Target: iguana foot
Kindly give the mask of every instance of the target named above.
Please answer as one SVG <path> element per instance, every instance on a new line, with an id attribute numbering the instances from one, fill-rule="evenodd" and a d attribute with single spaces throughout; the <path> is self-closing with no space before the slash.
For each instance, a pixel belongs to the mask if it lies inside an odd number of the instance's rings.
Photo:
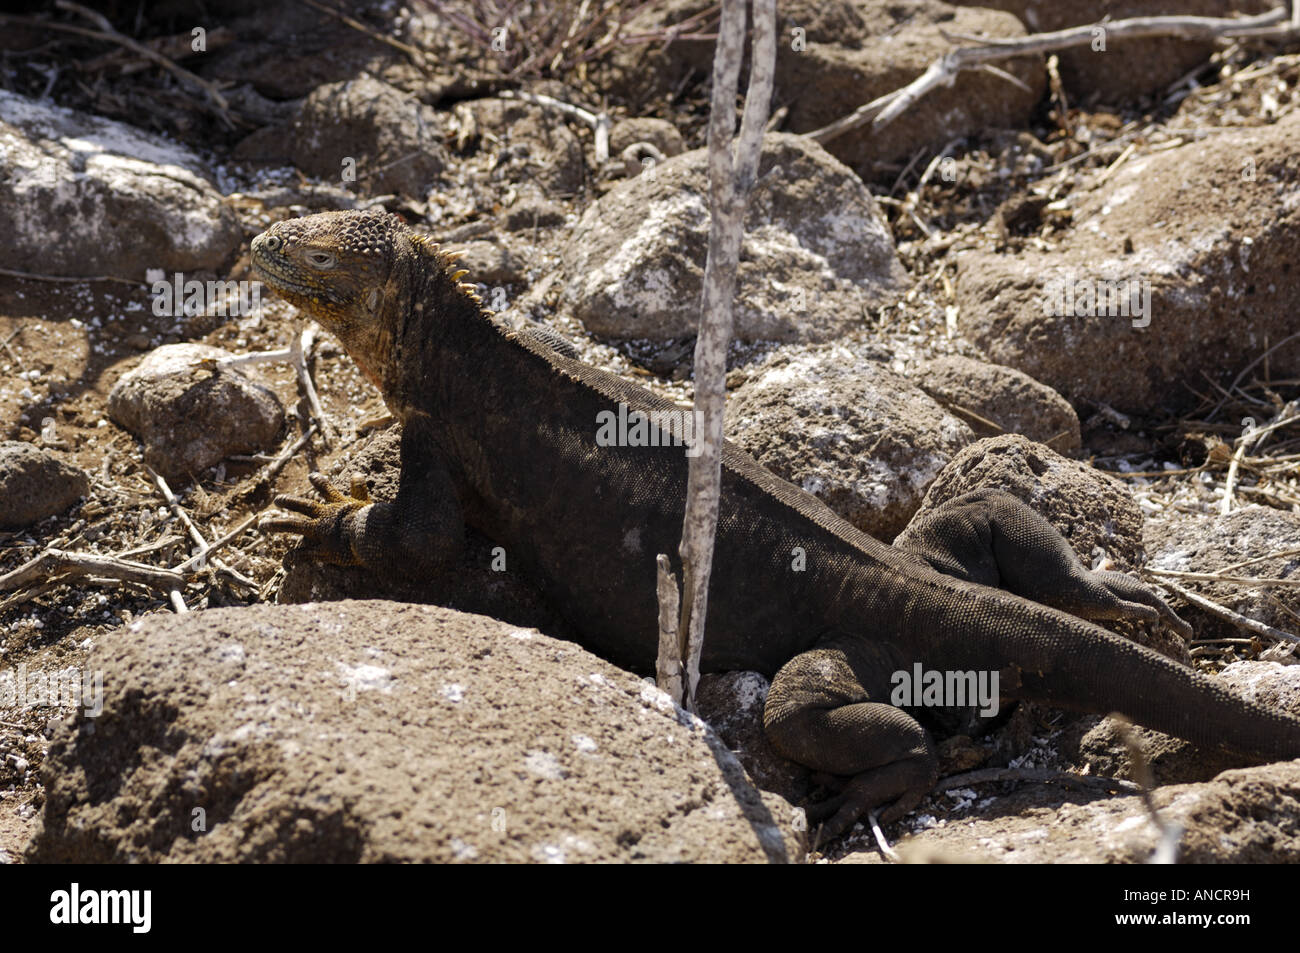
<path id="1" fill-rule="evenodd" d="M 354 477 L 351 484 L 350 495 L 346 496 L 336 489 L 324 475 L 318 472 L 309 474 L 309 480 L 326 502 L 321 502 L 308 498 L 281 494 L 273 500 L 276 506 L 302 515 L 266 518 L 260 525 L 264 531 L 293 533 L 302 537 L 303 543 L 301 550 L 318 561 L 353 566 L 361 561 L 350 544 L 347 523 L 354 514 L 372 503 L 363 481 Z"/>
<path id="2" fill-rule="evenodd" d="M 1193 636 L 1192 627 L 1177 615 L 1157 594 L 1139 582 L 1120 572 L 1090 570 L 1080 567 L 1072 589 L 1057 591 L 1056 607 L 1089 620 L 1134 620 L 1154 622 L 1163 621 L 1185 639 Z"/>
<path id="3" fill-rule="evenodd" d="M 815 831 L 814 849 L 850 830 L 854 824 L 874 809 L 880 808 L 878 819 L 882 825 L 898 820 L 915 808 L 932 789 L 935 781 L 932 767 L 921 758 L 895 762 L 858 774 L 837 794 L 823 801 L 804 807 L 811 830 Z"/>

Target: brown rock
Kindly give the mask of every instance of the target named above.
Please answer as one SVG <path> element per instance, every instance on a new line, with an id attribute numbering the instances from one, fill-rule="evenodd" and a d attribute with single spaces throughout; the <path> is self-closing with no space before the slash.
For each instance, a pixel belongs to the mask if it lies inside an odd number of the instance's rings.
<path id="1" fill-rule="evenodd" d="M 843 346 L 786 347 L 749 372 L 747 381 L 727 400 L 726 435 L 773 472 L 823 500 L 832 509 L 864 531 L 888 541 L 909 522 L 934 478 L 974 438 L 968 426 L 881 362 Z"/>
<path id="2" fill-rule="evenodd" d="M 216 369 L 198 362 L 231 356 L 221 349 L 191 344 L 174 344 L 156 348 L 134 369 L 122 377 L 109 393 L 108 406 L 110 418 L 142 440 L 146 463 L 168 478 L 198 473 L 231 455 L 263 451 L 275 445 L 284 426 L 283 409 L 272 391 L 254 382 L 235 367 Z"/>
<path id="3" fill-rule="evenodd" d="M 439 113 L 407 94 L 364 73 L 356 79 L 320 86 L 308 96 L 284 132 L 292 162 L 307 174 L 343 184 L 370 195 L 397 192 L 422 200 L 446 166 L 443 124 Z M 355 181 L 345 177 L 350 162 Z"/>
<path id="4" fill-rule="evenodd" d="M 906 285 L 906 277 L 873 197 L 860 180 L 816 144 L 790 134 L 765 137 L 758 182 L 748 202 L 735 302 L 735 336 L 744 340 L 822 340 L 842 334 L 863 312 L 893 298 Z M 696 334 L 709 224 L 706 150 L 694 150 L 658 164 L 651 171 L 621 183 L 586 210 L 563 253 L 568 280 L 566 302 L 591 333 L 616 339 L 661 341 Z"/>
<path id="5" fill-rule="evenodd" d="M 925 363 L 918 368 L 915 377 L 918 385 L 952 412 L 966 421 L 976 435 L 984 438 L 1013 432 L 1045 444 L 1063 455 L 1076 456 L 1081 448 L 1080 423 L 1072 407 L 1055 391 L 1014 369 L 958 356 L 949 356 Z M 989 428 L 978 417 L 997 425 Z"/>
<path id="6" fill-rule="evenodd" d="M 1014 367 L 1058 391 L 1069 401 L 1105 404 L 1128 414 L 1185 408 L 1204 384 L 1203 372 L 1227 383 L 1250 361 L 1295 331 L 1295 301 L 1300 299 L 1300 271 L 1293 260 L 1300 228 L 1300 181 L 1294 171 L 1294 143 L 1300 132 L 1300 112 L 1292 112 L 1271 126 L 1238 129 L 1125 163 L 1098 191 L 1080 191 L 1072 229 L 1055 249 L 1006 254 L 977 251 L 959 252 L 957 292 L 967 336 L 994 362 Z M 1270 354 L 1270 372 L 1277 378 L 1300 373 L 1300 342 Z"/>
<path id="7" fill-rule="evenodd" d="M 459 265 L 469 272 L 463 279 L 467 282 L 484 284 L 490 288 L 520 284 L 526 280 L 520 265 L 507 247 L 494 241 L 482 240 L 447 246 L 449 250 L 457 253 Z M 485 299 L 488 304 L 493 303 Z"/>
<path id="8" fill-rule="evenodd" d="M 45 274 L 84 276 L 111 275 L 139 281 L 154 267 L 169 273 L 218 268 L 232 257 L 243 237 L 238 221 L 208 180 L 199 158 L 185 148 L 122 123 L 50 105 L 0 90 L 0 199 L 0 258 L 8 268 Z"/>
<path id="9" fill-rule="evenodd" d="M 517 231 L 558 226 L 566 223 L 567 213 L 564 207 L 557 203 L 535 195 L 524 195 L 506 211 L 505 225 L 508 230 Z"/>
<path id="10" fill-rule="evenodd" d="M 61 459 L 57 454 L 24 442 L 0 442 L 0 530 L 22 529 L 66 509 L 89 492 L 90 482 L 86 473 Z"/>
<path id="11" fill-rule="evenodd" d="M 1142 726 L 1133 726 L 1134 736 L 1142 748 L 1142 755 L 1156 785 L 1209 781 L 1224 770 L 1248 766 L 1253 763 L 1251 759 L 1222 752 L 1200 749 L 1186 741 Z M 1084 734 L 1079 744 L 1078 760 L 1091 774 L 1137 781 L 1123 728 L 1113 718 L 1106 717 Z"/>
<path id="12" fill-rule="evenodd" d="M 659 690 L 573 645 L 488 619 L 435 608 L 375 601 L 287 607 L 257 606 L 149 616 L 101 641 L 87 665 L 104 673 L 103 712 L 94 719 L 81 710 L 58 728 L 43 769 L 46 796 L 42 826 L 28 853 L 33 862 L 782 862 L 801 858 L 791 808 L 773 795 L 759 796 L 736 761 L 702 722 L 680 712 Z"/>

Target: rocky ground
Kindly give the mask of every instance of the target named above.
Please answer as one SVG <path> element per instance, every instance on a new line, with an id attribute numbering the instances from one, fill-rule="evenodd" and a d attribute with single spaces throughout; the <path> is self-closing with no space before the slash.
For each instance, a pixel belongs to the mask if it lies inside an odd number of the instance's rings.
<path id="1" fill-rule="evenodd" d="M 377 498 L 394 491 L 395 438 L 378 393 L 326 334 L 247 283 L 247 241 L 275 220 L 326 208 L 386 207 L 460 252 L 487 305 L 511 322 L 542 321 L 570 337 L 586 360 L 679 400 L 687 399 L 707 227 L 704 142 L 712 29 L 707 2 L 631 3 L 593 24 L 568 2 L 524 7 L 495 49 L 493 1 L 337 4 L 231 2 L 215 21 L 196 3 L 102 4 L 107 21 L 38 1 L 0 22 L 0 582 L 0 856 L 8 860 L 880 860 L 872 833 L 860 829 L 810 854 L 798 807 L 828 784 L 768 752 L 759 724 L 766 681 L 752 672 L 707 679 L 700 721 L 681 714 L 645 683 L 578 648 L 524 580 L 489 571 L 490 541 L 472 536 L 463 565 L 426 587 L 409 588 L 303 562 L 255 525 L 276 493 L 305 491 L 308 471 L 364 475 Z M 728 437 L 874 535 L 893 540 L 915 516 L 975 486 L 1004 486 L 1047 514 L 1088 562 L 1145 574 L 1195 627 L 1192 642 L 1134 625 L 1121 633 L 1219 676 L 1262 701 L 1300 713 L 1293 570 L 1300 565 L 1298 243 L 1300 239 L 1300 58 L 1294 42 L 1139 40 L 1009 61 L 1005 76 L 966 72 L 880 131 L 859 130 L 819 145 L 807 134 L 917 76 L 959 34 L 1011 37 L 1111 16 L 1223 12 L 1207 0 L 908 2 L 782 2 L 774 120 L 746 221 L 728 385 Z M 912 860 L 1143 861 L 1160 838 L 1136 794 L 1114 788 L 1136 770 L 1116 724 L 1020 705 L 987 736 L 944 741 L 944 771 L 958 779 L 885 834 Z M 1180 858 L 1191 861 L 1300 860 L 1300 770 L 1289 764 L 1250 768 L 1140 732 L 1162 821 L 1181 825 Z M 608 112 L 611 159 L 598 163 L 592 126 L 518 92 Z M 433 604 L 288 604 L 378 596 Z M 288 349 L 301 356 L 230 365 L 229 357 Z M 1132 309 L 1099 314 L 1098 282 Z M 166 59 L 166 70 L 120 41 L 123 33 Z M 1239 0 L 1228 7 L 1256 14 L 1272 4 Z"/>

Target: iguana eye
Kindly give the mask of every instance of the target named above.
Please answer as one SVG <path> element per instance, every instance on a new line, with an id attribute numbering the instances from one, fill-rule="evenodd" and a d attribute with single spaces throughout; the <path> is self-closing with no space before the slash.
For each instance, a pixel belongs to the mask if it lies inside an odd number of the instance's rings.
<path id="1" fill-rule="evenodd" d="M 322 268 L 326 268 L 332 266 L 335 260 L 334 256 L 330 254 L 322 252 L 309 252 L 306 256 L 308 262 L 314 266 Z"/>

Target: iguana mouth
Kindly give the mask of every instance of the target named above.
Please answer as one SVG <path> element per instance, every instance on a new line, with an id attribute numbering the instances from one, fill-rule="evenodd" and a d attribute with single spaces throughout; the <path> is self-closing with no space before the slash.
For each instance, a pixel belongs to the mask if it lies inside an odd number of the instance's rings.
<path id="1" fill-rule="evenodd" d="M 309 298 L 322 298 L 333 303 L 341 303 L 341 299 L 327 288 L 309 285 L 297 279 L 292 272 L 287 271 L 282 262 L 269 255 L 255 244 L 252 248 L 251 263 L 264 280 L 277 292 L 287 292 Z"/>

